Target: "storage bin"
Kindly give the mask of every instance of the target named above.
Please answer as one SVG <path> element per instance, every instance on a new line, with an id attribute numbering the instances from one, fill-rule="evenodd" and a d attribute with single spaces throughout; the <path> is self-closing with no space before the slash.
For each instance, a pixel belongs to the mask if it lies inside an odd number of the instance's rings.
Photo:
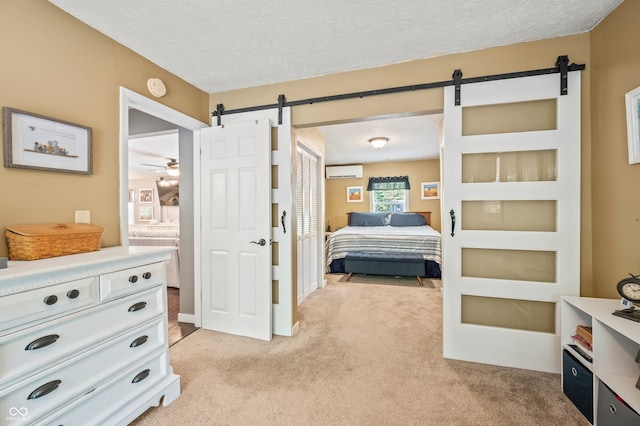
<path id="1" fill-rule="evenodd" d="M 562 376 L 563 380 L 562 387 L 565 394 L 574 404 L 592 425 L 594 416 L 593 407 L 593 373 L 582 364 L 575 358 L 567 350 L 563 350 L 562 366 L 563 372 Z"/>
<path id="2" fill-rule="evenodd" d="M 34 260 L 100 250 L 101 244 L 101 239 L 104 229 L 91 224 L 30 224 L 28 225 L 13 225 L 7 226 L 6 235 L 10 260 Z"/>
<path id="3" fill-rule="evenodd" d="M 598 381 L 597 412 L 597 424 L 609 426 L 635 426 L 640 425 L 640 415 L 619 399 L 616 394 L 607 387 L 602 381 Z"/>

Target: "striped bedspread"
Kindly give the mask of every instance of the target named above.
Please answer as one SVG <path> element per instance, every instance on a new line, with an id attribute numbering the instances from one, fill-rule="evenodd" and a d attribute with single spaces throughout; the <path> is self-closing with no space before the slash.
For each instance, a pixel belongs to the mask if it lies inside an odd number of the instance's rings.
<path id="1" fill-rule="evenodd" d="M 344 258 L 348 252 L 383 253 L 387 252 L 421 254 L 426 259 L 441 264 L 441 234 L 429 226 L 418 226 L 398 227 L 394 226 L 358 227 L 348 226 L 330 234 L 325 242 L 326 256 L 326 267 L 328 271 L 332 260 Z"/>
<path id="2" fill-rule="evenodd" d="M 164 229 L 160 228 L 156 229 L 150 229 L 145 227 L 141 227 L 131 228 L 130 226 L 129 233 L 129 237 L 132 238 L 179 238 L 179 230 L 176 226 L 175 229 L 170 228 Z"/>

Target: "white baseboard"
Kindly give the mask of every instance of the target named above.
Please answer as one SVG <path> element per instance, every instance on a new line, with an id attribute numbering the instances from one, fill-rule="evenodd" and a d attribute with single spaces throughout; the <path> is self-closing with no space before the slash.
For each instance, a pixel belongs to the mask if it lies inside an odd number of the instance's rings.
<path id="1" fill-rule="evenodd" d="M 188 314 L 178 313 L 178 322 L 181 322 L 195 324 L 196 320 L 195 315 L 193 314 Z"/>
<path id="2" fill-rule="evenodd" d="M 299 322 L 300 321 L 296 322 L 292 328 L 292 332 L 291 336 L 292 336 L 296 335 L 299 331 L 299 326 L 300 328 Z"/>

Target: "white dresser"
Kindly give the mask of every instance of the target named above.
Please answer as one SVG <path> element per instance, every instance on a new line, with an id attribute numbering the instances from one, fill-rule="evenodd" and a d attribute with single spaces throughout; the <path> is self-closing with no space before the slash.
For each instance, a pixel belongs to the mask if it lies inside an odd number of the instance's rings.
<path id="1" fill-rule="evenodd" d="M 166 247 L 113 247 L 94 252 L 34 261 L 10 261 L 8 269 L 0 269 L 0 424 L 17 425 L 126 425 L 151 406 L 168 405 L 180 395 L 180 377 L 173 373 L 168 356 L 166 281 L 166 264 L 174 249 Z"/>

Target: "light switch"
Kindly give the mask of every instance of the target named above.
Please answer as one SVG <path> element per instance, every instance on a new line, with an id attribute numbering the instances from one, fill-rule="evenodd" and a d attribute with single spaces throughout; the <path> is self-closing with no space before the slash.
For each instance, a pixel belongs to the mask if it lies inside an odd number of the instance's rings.
<path id="1" fill-rule="evenodd" d="M 90 211 L 86 210 L 76 210 L 75 213 L 75 223 L 85 223 L 89 224 L 90 222 Z"/>

